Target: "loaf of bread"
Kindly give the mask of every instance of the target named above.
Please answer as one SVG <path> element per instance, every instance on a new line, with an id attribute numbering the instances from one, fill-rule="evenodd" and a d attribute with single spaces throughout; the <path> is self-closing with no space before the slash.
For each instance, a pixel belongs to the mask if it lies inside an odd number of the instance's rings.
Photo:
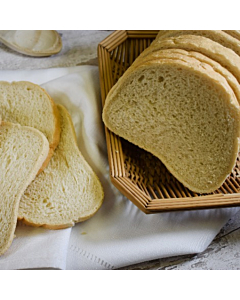
<path id="1" fill-rule="evenodd" d="M 239 40 L 240 40 L 240 30 L 222 30 L 225 32 L 235 38 Z"/>
<path id="2" fill-rule="evenodd" d="M 236 54 L 240 55 L 240 41 L 231 35 L 223 31 L 219 30 L 169 30 L 162 34 L 158 34 L 156 41 L 159 41 L 166 38 L 172 37 L 176 37 L 184 35 L 190 35 L 194 36 L 194 35 L 198 36 L 202 36 L 218 43 L 225 47 L 230 49 L 234 51 Z"/>
<path id="3" fill-rule="evenodd" d="M 8 83 L 10 82 L 0 81 L 0 110 L 3 121 L 7 121 L 25 126 L 29 126 L 37 129 L 45 135 L 49 142 L 49 154 L 39 172 L 41 172 L 47 165 L 59 141 L 60 133 L 60 128 L 58 112 L 55 104 L 49 95 L 39 86 L 30 82 L 23 81 Z"/>
<path id="4" fill-rule="evenodd" d="M 29 186 L 21 199 L 18 214 L 18 218 L 24 220 L 25 223 L 35 226 L 42 226 L 51 229 L 59 229 L 73 226 L 75 223 L 83 221 L 91 217 L 97 212 L 101 205 L 103 200 L 103 189 L 99 180 L 81 154 L 77 145 L 75 133 L 71 118 L 64 106 L 58 105 L 59 113 L 60 111 L 61 129 L 60 141 L 48 165 Z"/>
<path id="5" fill-rule="evenodd" d="M 136 61 L 133 66 L 135 67 L 139 65 L 148 61 L 165 58 L 178 59 L 182 60 L 189 63 L 200 65 L 207 70 L 215 71 L 224 77 L 227 81 L 229 85 L 232 89 L 240 105 L 240 86 L 238 82 L 234 76 L 225 68 L 215 61 L 200 53 L 192 51 L 188 51 L 180 49 L 167 49 L 165 50 L 160 50 L 151 52 L 146 56 L 141 59 Z M 126 72 L 131 72 L 133 68 L 129 68 Z"/>
<path id="6" fill-rule="evenodd" d="M 45 136 L 39 131 L 33 128 L 18 125 L 7 122 L 2 122 L 0 129 L 0 188 L 1 192 L 0 213 L 0 255 L 2 255 L 10 246 L 14 237 L 14 232 L 16 227 L 19 203 L 21 197 L 27 187 L 35 177 L 49 153 L 49 143 Z"/>
<path id="7" fill-rule="evenodd" d="M 145 56 L 154 51 L 166 49 L 182 49 L 187 51 L 191 51 L 198 52 L 208 57 L 217 62 L 224 67 L 235 76 L 239 83 L 240 81 L 240 56 L 235 53 L 232 49 L 225 47 L 218 43 L 207 38 L 202 36 L 192 35 L 180 35 L 182 36 L 175 37 L 156 40 L 156 42 L 148 48 L 137 58 L 135 62 L 142 59 Z"/>
<path id="8" fill-rule="evenodd" d="M 226 78 L 214 70 L 210 65 L 206 66 L 192 61 L 169 58 L 157 58 L 144 62 L 142 58 L 138 65 L 130 67 L 111 90 L 107 97 L 103 111 L 103 120 L 106 126 L 113 132 L 136 145 L 150 152 L 159 158 L 176 178 L 192 191 L 200 193 L 209 193 L 220 187 L 234 167 L 238 152 L 238 140 L 240 136 L 240 115 L 239 104 L 235 95 Z M 160 43 L 158 48 L 162 48 Z"/>

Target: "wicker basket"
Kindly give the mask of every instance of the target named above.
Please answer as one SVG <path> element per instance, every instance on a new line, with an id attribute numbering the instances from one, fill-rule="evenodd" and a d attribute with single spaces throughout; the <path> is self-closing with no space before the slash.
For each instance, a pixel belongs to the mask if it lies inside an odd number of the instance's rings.
<path id="1" fill-rule="evenodd" d="M 236 166 L 232 173 L 220 188 L 213 193 L 201 195 L 193 192 L 184 187 L 181 183 L 172 176 L 161 162 L 156 157 L 119 137 L 105 128 L 107 146 L 111 181 L 120 191 L 140 209 L 146 213 L 152 213 L 168 211 L 198 209 L 214 208 L 236 206 L 240 206 L 240 161 L 238 157 Z M 115 31 L 98 45 L 98 54 L 102 101 L 103 105 L 110 89 L 144 49 L 149 46 L 156 36 L 158 31 Z"/>

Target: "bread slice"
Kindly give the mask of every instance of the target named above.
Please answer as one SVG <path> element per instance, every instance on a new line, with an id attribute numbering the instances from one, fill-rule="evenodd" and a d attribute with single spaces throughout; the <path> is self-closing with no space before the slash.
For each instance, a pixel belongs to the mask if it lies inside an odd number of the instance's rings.
<path id="1" fill-rule="evenodd" d="M 146 56 L 142 58 L 142 60 L 135 62 L 134 67 L 136 67 L 141 64 L 149 61 L 163 58 L 178 59 L 185 61 L 185 62 L 199 65 L 207 70 L 215 71 L 224 77 L 227 81 L 229 85 L 233 90 L 237 99 L 240 105 L 240 86 L 238 82 L 234 76 L 225 68 L 215 61 L 198 52 L 182 50 L 183 49 L 165 49 L 167 50 L 162 50 L 151 52 Z M 132 71 L 131 67 L 127 72 Z"/>
<path id="2" fill-rule="evenodd" d="M 21 197 L 27 187 L 35 177 L 46 158 L 49 151 L 49 144 L 45 136 L 36 129 L 6 122 L 2 122 L 0 129 L 0 188 L 1 192 L 0 213 L 0 255 L 2 255 L 10 246 L 14 237 L 14 232 L 16 227 L 19 203 Z"/>
<path id="3" fill-rule="evenodd" d="M 157 39 L 165 35 L 169 30 L 159 30 L 158 35 L 157 33 L 156 39 Z"/>
<path id="4" fill-rule="evenodd" d="M 223 30 L 224 32 L 239 40 L 240 40 L 240 30 Z"/>
<path id="5" fill-rule="evenodd" d="M 240 61 L 240 56 L 238 55 L 232 50 L 223 46 L 222 45 L 207 38 L 202 36 L 186 35 L 182 35 L 183 36 L 162 39 L 157 40 L 155 44 L 149 47 L 144 51 L 141 54 L 135 61 L 134 63 L 140 60 L 151 52 L 166 49 L 180 49 L 188 51 L 193 51 L 198 52 L 219 63 L 235 76 L 239 83 L 240 81 L 240 67 L 239 69 Z"/>
<path id="6" fill-rule="evenodd" d="M 54 154 L 47 167 L 32 183 L 25 192 L 20 202 L 18 215 L 19 219 L 23 219 L 25 223 L 35 226 L 42 226 L 51 229 L 60 229 L 73 226 L 76 223 L 88 219 L 96 213 L 102 204 L 103 198 L 103 189 L 99 180 L 81 154 L 77 145 L 75 133 L 70 115 L 63 106 L 58 105 L 61 118 L 61 135 L 59 144 Z"/>
<path id="7" fill-rule="evenodd" d="M 37 129 L 45 135 L 49 142 L 49 154 L 39 172 L 41 172 L 47 165 L 59 141 L 60 133 L 60 128 L 58 112 L 56 106 L 51 98 L 44 89 L 37 85 L 30 82 L 24 81 L 14 82 L 10 83 L 4 81 L 0 81 L 0 109 L 3 121 L 7 121 L 25 126 L 29 126 Z"/>
<path id="8" fill-rule="evenodd" d="M 166 59 L 157 59 L 141 64 L 122 76 L 107 97 L 103 112 L 103 120 L 105 124 L 111 131 L 138 146 L 150 152 L 160 159 L 174 176 L 188 188 L 194 192 L 203 193 L 209 193 L 220 187 L 234 167 L 238 152 L 238 141 L 240 134 L 240 114 L 239 105 L 233 92 L 224 78 L 216 72 L 180 60 Z"/>
<path id="9" fill-rule="evenodd" d="M 159 30 L 159 31 L 154 41 L 158 39 L 159 38 L 160 38 L 166 34 L 169 30 Z"/>
<path id="10" fill-rule="evenodd" d="M 207 38 L 220 44 L 223 46 L 232 50 L 237 54 L 240 55 L 240 42 L 239 40 L 223 31 L 219 30 L 169 30 L 162 35 L 158 35 L 157 38 L 159 41 L 166 38 L 179 36 L 184 35 L 202 36 Z"/>
<path id="11" fill-rule="evenodd" d="M 169 30 L 159 30 L 159 31 L 156 37 L 152 42 L 151 45 L 155 43 L 158 39 L 165 35 Z"/>

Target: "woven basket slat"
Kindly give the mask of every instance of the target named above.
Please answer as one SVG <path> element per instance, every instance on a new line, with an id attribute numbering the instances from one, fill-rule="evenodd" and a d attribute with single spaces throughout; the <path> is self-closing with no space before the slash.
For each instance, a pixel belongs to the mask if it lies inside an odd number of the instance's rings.
<path id="1" fill-rule="evenodd" d="M 240 189 L 239 190 L 239 185 L 235 179 L 236 178 L 230 177 L 230 181 L 233 185 L 235 189 L 233 190 L 237 193 L 238 193 Z"/>
<path id="2" fill-rule="evenodd" d="M 104 61 L 103 56 L 102 49 L 99 44 L 98 48 L 98 52 L 99 68 L 100 86 L 102 102 L 104 101 L 105 103 L 106 94 L 107 96 L 105 89 L 105 78 L 104 65 Z"/>
<path id="3" fill-rule="evenodd" d="M 172 201 L 172 199 L 162 199 L 162 201 L 156 201 L 156 204 L 153 199 L 147 206 L 147 209 L 153 212 L 154 211 L 158 212 L 159 210 L 164 211 L 178 210 L 199 209 L 203 209 L 210 208 L 214 205 L 215 208 L 220 207 L 226 207 L 239 206 L 240 204 L 240 199 L 239 195 L 233 194 L 229 194 L 231 195 L 215 195 L 211 197 L 205 196 L 201 197 L 201 202 L 200 200 L 196 198 L 192 198 L 190 202 L 189 198 L 185 198 L 177 199 L 177 201 Z M 223 197 L 224 199 L 224 203 L 220 202 Z"/>
<path id="4" fill-rule="evenodd" d="M 101 42 L 101 46 L 105 48 L 109 51 L 113 50 L 117 45 L 121 44 L 122 41 L 127 38 L 127 36 L 126 31 L 122 30 L 118 31 L 116 31 L 112 34 L 110 35 Z"/>
<path id="5" fill-rule="evenodd" d="M 106 141 L 108 153 L 108 158 L 109 166 L 111 174 L 111 176 L 114 176 L 114 168 L 113 157 L 111 144 L 111 140 L 110 136 L 111 132 L 107 129 L 105 130 L 106 140 Z"/>
<path id="6" fill-rule="evenodd" d="M 124 42 L 125 46 L 125 55 L 123 64 L 124 66 L 124 71 L 126 71 L 129 66 L 129 40 L 127 40 Z"/>
<path id="7" fill-rule="evenodd" d="M 136 38 L 141 39 L 146 38 L 150 38 L 154 39 L 156 36 L 158 32 L 157 30 L 143 30 L 139 31 L 129 30 L 127 32 L 129 38 Z"/>
<path id="8" fill-rule="evenodd" d="M 186 197 L 187 197 L 187 196 L 181 184 L 177 181 L 176 183 L 176 187 L 178 191 L 179 197 L 179 198 Z"/>
<path id="9" fill-rule="evenodd" d="M 117 164 L 117 166 L 118 176 L 122 177 L 123 176 L 123 172 L 121 171 L 125 171 L 122 168 L 122 162 L 121 155 L 122 157 L 121 149 L 119 145 L 120 144 L 119 140 L 121 139 L 115 137 L 114 144 L 115 153 Z"/>
<path id="10" fill-rule="evenodd" d="M 226 181 L 229 186 L 233 192 L 234 193 L 238 193 L 238 190 L 233 183 L 232 184 L 231 178 L 227 178 Z"/>
<path id="11" fill-rule="evenodd" d="M 149 202 L 150 199 L 134 185 L 132 186 L 128 179 L 126 178 L 122 178 L 118 177 L 120 178 L 116 178 L 117 183 L 123 187 L 127 188 L 127 190 L 130 195 L 135 197 L 135 198 L 131 200 L 135 200 L 145 207 Z"/>

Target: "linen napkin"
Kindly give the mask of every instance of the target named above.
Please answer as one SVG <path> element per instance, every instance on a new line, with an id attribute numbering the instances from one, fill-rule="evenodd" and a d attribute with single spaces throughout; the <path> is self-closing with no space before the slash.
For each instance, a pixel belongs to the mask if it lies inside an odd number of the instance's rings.
<path id="1" fill-rule="evenodd" d="M 97 214 L 87 221 L 77 224 L 72 228 L 60 230 L 50 230 L 42 228 L 35 228 L 19 223 L 16 230 L 16 237 L 8 251 L 0 257 L 0 269 L 27 269 L 48 268 L 77 270 L 98 269 L 114 269 L 150 260 L 180 255 L 198 253 L 205 250 L 222 227 L 239 209 L 235 208 L 214 209 L 194 211 L 162 213 L 151 215 L 145 215 L 115 188 L 110 181 L 104 130 L 101 118 L 101 105 L 98 66 L 79 66 L 77 67 L 34 70 L 0 71 L 0 80 L 14 81 L 19 80 L 28 80 L 41 85 L 51 96 L 56 102 L 64 105 L 71 115 L 76 132 L 79 149 L 98 176 L 103 186 L 105 194 L 104 202 Z"/>

